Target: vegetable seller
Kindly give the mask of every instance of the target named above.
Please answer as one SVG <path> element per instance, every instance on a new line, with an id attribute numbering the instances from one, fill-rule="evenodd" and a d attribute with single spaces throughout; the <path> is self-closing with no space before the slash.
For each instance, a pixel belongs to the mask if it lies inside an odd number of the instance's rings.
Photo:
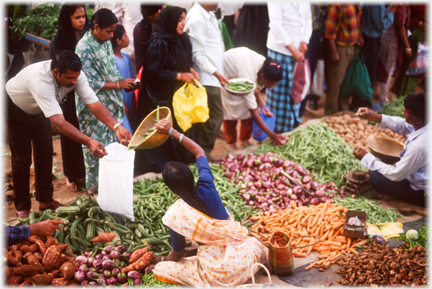
<path id="1" fill-rule="evenodd" d="M 170 283 L 196 287 L 225 286 L 233 287 L 243 283 L 250 278 L 250 267 L 256 262 L 268 264 L 268 249 L 255 238 L 247 236 L 249 231 L 231 218 L 225 209 L 213 182 L 213 177 L 204 150 L 197 144 L 187 137 L 174 130 L 166 120 L 161 120 L 155 125 L 159 133 L 167 134 L 178 141 L 195 156 L 199 174 L 197 185 L 195 187 L 193 174 L 185 164 L 177 162 L 171 162 L 166 164 L 162 172 L 164 182 L 172 191 L 181 197 L 167 211 L 162 220 L 165 225 L 169 227 L 173 247 L 173 251 L 167 256 L 154 256 L 152 261 L 158 263 L 154 270 L 156 279 Z M 200 243 L 197 255 L 185 258 L 185 237 Z"/>
<path id="2" fill-rule="evenodd" d="M 222 100 L 224 115 L 223 125 L 224 129 L 225 139 L 231 149 L 236 149 L 237 133 L 236 125 L 239 119 L 241 121 L 240 136 L 240 146 L 245 147 L 250 145 L 249 140 L 252 134 L 252 125 L 253 121 L 268 135 L 275 145 L 282 145 L 285 141 L 285 137 L 270 130 L 259 115 L 259 110 L 264 109 L 264 104 L 261 98 L 260 93 L 266 88 L 273 88 L 282 78 L 283 71 L 281 65 L 270 58 L 267 58 L 246 47 L 237 47 L 224 52 L 224 61 L 223 63 L 225 75 L 228 79 L 239 78 L 244 78 L 254 80 L 257 84 L 257 88 L 252 92 L 246 95 L 239 96 L 231 93 L 225 89 L 221 89 Z M 271 117 L 273 115 L 267 108 L 264 112 L 267 117 Z"/>
<path id="3" fill-rule="evenodd" d="M 75 127 L 64 119 L 59 103 L 63 102 L 66 96 L 73 88 L 82 101 L 97 118 L 116 134 L 123 144 L 127 144 L 131 138 L 131 134 L 115 119 L 98 99 L 89 85 L 85 76 L 81 71 L 81 62 L 78 56 L 72 51 L 60 51 L 53 60 L 39 62 L 28 66 L 22 70 L 13 78 L 6 83 L 8 116 L 7 120 L 8 128 L 8 137 L 12 155 L 12 173 L 15 197 L 14 202 L 18 217 L 24 218 L 29 216 L 31 205 L 29 190 L 29 182 L 30 166 L 32 162 L 31 151 L 33 142 L 36 180 L 36 199 L 39 203 L 39 210 L 54 209 L 62 205 L 53 200 L 53 189 L 52 180 L 53 150 L 51 124 L 67 137 L 88 147 L 89 151 L 96 157 L 100 158 L 106 155 L 105 147 L 98 141 L 89 137 L 82 133 Z"/>
<path id="4" fill-rule="evenodd" d="M 18 244 L 25 240 L 29 237 L 33 235 L 42 236 L 52 236 L 55 232 L 55 230 L 63 230 L 59 225 L 61 224 L 65 225 L 66 223 L 60 220 L 47 220 L 29 225 L 17 226 L 9 226 L 5 227 L 6 232 L 6 236 L 7 246 Z"/>
<path id="5" fill-rule="evenodd" d="M 382 129 L 388 128 L 400 134 L 407 134 L 407 138 L 404 144 L 404 149 L 400 154 L 401 159 L 393 166 L 384 163 L 371 154 L 360 148 L 354 148 L 354 156 L 361 161 L 362 165 L 371 170 L 370 181 L 372 187 L 382 194 L 393 196 L 405 201 L 421 206 L 425 206 L 428 177 L 427 168 L 427 136 L 428 126 L 426 123 L 426 114 L 425 97 L 424 93 L 412 93 L 405 98 L 403 111 L 405 119 L 393 116 L 380 115 L 367 108 L 359 108 L 358 113 L 362 118 L 379 123 Z"/>

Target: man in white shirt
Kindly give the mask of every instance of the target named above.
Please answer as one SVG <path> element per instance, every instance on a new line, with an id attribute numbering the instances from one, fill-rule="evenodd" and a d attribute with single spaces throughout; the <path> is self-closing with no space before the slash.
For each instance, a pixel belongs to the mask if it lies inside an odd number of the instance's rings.
<path id="1" fill-rule="evenodd" d="M 6 89 L 8 105 L 8 135 L 12 156 L 12 175 L 14 183 L 14 201 L 18 217 L 26 217 L 30 214 L 31 202 L 29 192 L 29 178 L 30 166 L 32 162 L 31 155 L 32 150 L 31 146 L 33 142 L 36 189 L 36 199 L 39 203 L 39 210 L 54 209 L 62 205 L 53 200 L 52 169 L 52 157 L 53 153 L 51 125 L 67 137 L 87 146 L 91 150 L 92 154 L 100 158 L 106 155 L 105 147 L 98 141 L 88 137 L 64 119 L 60 104 L 70 91 L 74 90 L 95 116 L 103 123 L 113 130 L 123 144 L 129 143 L 131 135 L 110 113 L 98 99 L 94 92 L 90 87 L 84 73 L 81 73 L 81 60 L 73 51 L 60 51 L 53 60 L 39 62 L 28 66 L 22 70 L 13 78 L 6 83 Z"/>
<path id="2" fill-rule="evenodd" d="M 380 128 L 388 128 L 400 134 L 407 134 L 407 138 L 404 144 L 404 149 L 400 154 L 401 159 L 393 165 L 389 165 L 384 163 L 369 153 L 360 148 L 354 148 L 354 156 L 361 161 L 362 165 L 371 170 L 370 179 L 371 185 L 381 194 L 393 196 L 399 199 L 424 207 L 426 202 L 426 197 L 428 177 L 427 168 L 427 136 L 428 126 L 426 123 L 426 114 L 425 97 L 424 93 L 412 93 L 405 98 L 403 111 L 405 119 L 384 115 L 380 115 L 367 108 L 359 108 L 358 113 L 362 118 L 380 123 Z"/>
<path id="3" fill-rule="evenodd" d="M 209 114 L 209 119 L 204 123 L 200 123 L 196 124 L 196 142 L 205 150 L 207 158 L 210 159 L 210 153 L 213 149 L 215 141 L 222 123 L 223 115 L 223 111 L 220 93 L 220 87 L 229 82 L 223 74 L 223 54 L 225 49 L 222 36 L 217 19 L 213 11 L 217 9 L 217 3 L 203 3 L 201 4 L 195 3 L 186 16 L 186 21 L 185 32 L 189 35 L 192 45 L 193 63 L 193 67 L 200 76 L 200 82 L 206 89 L 208 98 Z"/>

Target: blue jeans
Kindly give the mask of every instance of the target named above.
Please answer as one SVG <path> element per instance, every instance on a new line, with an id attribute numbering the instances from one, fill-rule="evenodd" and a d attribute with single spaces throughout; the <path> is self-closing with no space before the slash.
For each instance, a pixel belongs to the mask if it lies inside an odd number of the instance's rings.
<path id="1" fill-rule="evenodd" d="M 372 171 L 370 175 L 369 181 L 372 186 L 378 193 L 391 196 L 406 202 L 414 204 L 420 206 L 425 207 L 426 201 L 425 193 L 423 190 L 417 191 L 412 188 L 408 180 L 403 180 L 398 182 L 390 180 L 380 173 L 376 171 Z"/>

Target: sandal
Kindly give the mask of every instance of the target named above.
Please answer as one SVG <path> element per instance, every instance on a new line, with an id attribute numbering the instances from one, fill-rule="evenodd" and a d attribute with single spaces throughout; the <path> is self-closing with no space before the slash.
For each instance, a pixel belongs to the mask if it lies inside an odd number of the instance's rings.
<path id="1" fill-rule="evenodd" d="M 66 181 L 67 187 L 70 191 L 74 192 L 78 192 L 78 186 L 76 182 L 69 182 L 68 178 Z"/>
<path id="2" fill-rule="evenodd" d="M 98 191 L 96 189 L 92 188 L 91 188 L 86 191 L 86 195 L 90 197 L 94 197 L 93 196 L 98 194 Z"/>

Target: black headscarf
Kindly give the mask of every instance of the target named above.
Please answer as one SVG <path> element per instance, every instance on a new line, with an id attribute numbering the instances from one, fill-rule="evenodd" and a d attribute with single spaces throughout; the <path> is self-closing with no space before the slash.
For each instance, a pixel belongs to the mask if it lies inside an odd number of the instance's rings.
<path id="1" fill-rule="evenodd" d="M 174 50 L 176 58 L 176 62 L 177 70 L 180 71 L 185 72 L 190 70 L 191 62 L 191 56 L 192 46 L 189 38 L 186 33 L 179 35 L 176 30 L 181 16 L 183 12 L 186 13 L 186 10 L 183 8 L 175 6 L 169 6 L 162 9 L 155 21 L 152 31 L 152 41 L 157 38 L 165 39 Z"/>
<path id="2" fill-rule="evenodd" d="M 68 50 L 75 51 L 76 45 L 79 39 L 76 38 L 76 35 L 71 23 L 71 17 L 78 7 L 82 7 L 85 9 L 84 5 L 73 3 L 65 3 L 62 7 L 60 13 L 57 32 L 53 39 L 53 49 L 56 51 L 52 51 L 54 54 L 59 51 Z M 86 24 L 84 28 L 80 33 L 79 38 L 88 30 L 89 26 L 89 21 L 86 14 Z"/>

